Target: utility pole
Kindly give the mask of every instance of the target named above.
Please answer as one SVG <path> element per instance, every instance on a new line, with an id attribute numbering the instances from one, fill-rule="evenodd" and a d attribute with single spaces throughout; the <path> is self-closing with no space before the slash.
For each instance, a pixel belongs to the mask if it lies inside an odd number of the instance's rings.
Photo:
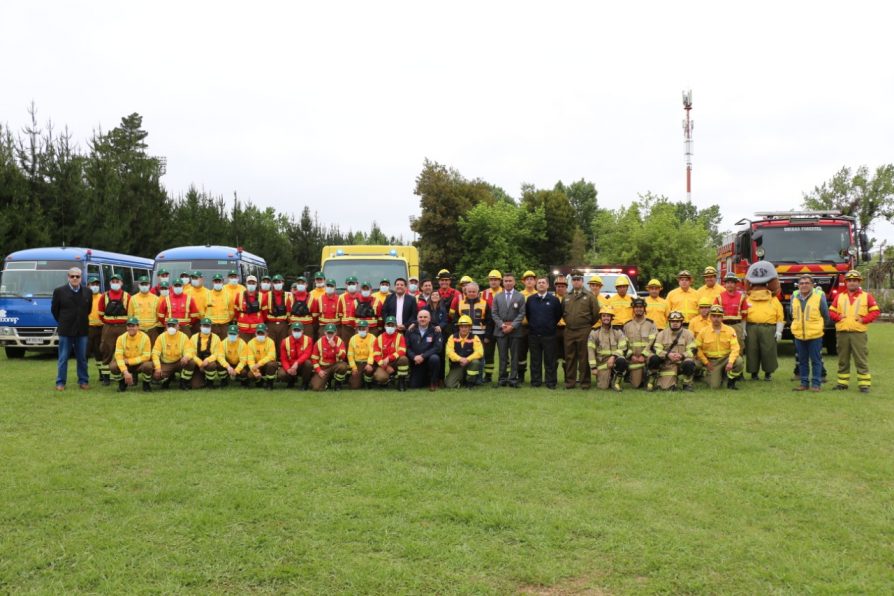
<path id="1" fill-rule="evenodd" d="M 693 149 L 692 132 L 694 128 L 694 122 L 690 118 L 690 112 L 692 108 L 692 93 L 691 89 L 682 93 L 683 105 L 685 113 L 685 120 L 683 121 L 684 141 L 684 149 L 686 165 L 686 185 L 687 201 L 691 202 L 691 182 L 692 160 Z"/>

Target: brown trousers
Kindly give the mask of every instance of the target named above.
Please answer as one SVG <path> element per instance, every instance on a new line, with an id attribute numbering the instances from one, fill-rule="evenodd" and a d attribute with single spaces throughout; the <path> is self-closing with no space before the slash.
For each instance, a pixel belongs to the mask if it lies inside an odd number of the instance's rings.
<path id="1" fill-rule="evenodd" d="M 320 367 L 324 374 L 321 378 L 320 374 L 314 373 L 310 381 L 310 388 L 315 391 L 321 391 L 325 389 L 328 384 L 329 380 L 334 378 L 335 382 L 343 382 L 348 369 L 348 362 L 340 361 L 327 367 Z"/>

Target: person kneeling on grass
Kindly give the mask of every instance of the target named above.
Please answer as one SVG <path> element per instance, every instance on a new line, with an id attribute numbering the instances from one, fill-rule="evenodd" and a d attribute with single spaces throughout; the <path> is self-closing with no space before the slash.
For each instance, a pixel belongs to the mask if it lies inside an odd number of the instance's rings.
<path id="1" fill-rule="evenodd" d="M 315 371 L 310 383 L 311 390 L 320 391 L 325 390 L 331 379 L 333 383 L 332 387 L 334 391 L 340 390 L 345 378 L 348 368 L 346 360 L 346 351 L 344 343 L 336 334 L 337 328 L 334 323 L 328 323 L 322 327 L 323 336 L 315 342 L 311 355 L 311 360 Z"/>
<path id="2" fill-rule="evenodd" d="M 113 359 L 110 366 L 110 379 L 118 382 L 118 392 L 124 392 L 130 386 L 135 384 L 135 375 L 139 375 L 143 383 L 143 391 L 151 391 L 150 381 L 152 372 L 151 353 L 151 343 L 147 334 L 139 329 L 139 319 L 132 317 L 126 321 L 126 332 L 117 339 Z"/>
<path id="3" fill-rule="evenodd" d="M 388 315 L 385 319 L 385 332 L 376 339 L 373 357 L 377 366 L 372 378 L 378 385 L 383 387 L 388 384 L 392 375 L 396 376 L 398 391 L 405 391 L 407 378 L 409 373 L 409 361 L 406 355 L 407 350 L 405 338 L 397 329 L 396 317 Z"/>
<path id="4" fill-rule="evenodd" d="M 736 380 L 742 373 L 744 366 L 739 351 L 739 344 L 735 330 L 731 327 L 723 324 L 724 310 L 721 305 L 713 305 L 710 312 L 711 326 L 702 330 L 696 338 L 696 344 L 698 348 L 698 357 L 706 371 L 706 380 L 710 388 L 717 389 L 721 387 L 723 377 L 727 377 L 727 389 L 736 390 Z"/>
<path id="5" fill-rule="evenodd" d="M 243 382 L 245 386 L 250 386 L 251 380 L 255 380 L 255 387 L 263 386 L 268 390 L 272 390 L 276 376 L 277 366 L 275 342 L 267 334 L 267 325 L 262 323 L 257 325 L 254 338 L 246 343 L 246 356 L 248 372 L 248 380 Z"/>
<path id="6" fill-rule="evenodd" d="M 376 337 L 369 333 L 369 321 L 362 319 L 357 321 L 357 333 L 350 338 L 347 355 L 350 372 L 349 385 L 351 389 L 371 388 L 375 369 L 373 354 L 375 350 Z"/>
<path id="7" fill-rule="evenodd" d="M 192 346 L 193 358 L 185 367 L 192 375 L 191 385 L 194 390 L 204 387 L 215 388 L 214 381 L 218 379 L 219 371 L 223 370 L 223 366 L 220 362 L 220 339 L 212 333 L 212 319 L 205 317 L 200 322 L 199 332 L 193 335 L 190 339 Z"/>
<path id="8" fill-rule="evenodd" d="M 590 332 L 588 339 L 588 357 L 591 370 L 596 377 L 598 389 L 612 389 L 617 392 L 621 392 L 621 384 L 628 369 L 628 362 L 624 356 L 627 350 L 628 342 L 622 330 L 613 328 L 614 311 L 609 305 L 600 309 L 601 326 Z"/>
<path id="9" fill-rule="evenodd" d="M 164 334 L 159 335 L 152 350 L 153 374 L 154 379 L 161 382 L 163 388 L 168 388 L 173 375 L 179 372 L 180 376 L 179 386 L 181 390 L 189 390 L 193 371 L 187 370 L 186 366 L 193 359 L 192 345 L 187 335 L 179 330 L 179 321 L 175 318 L 168 318 L 166 322 L 166 329 Z"/>
<path id="10" fill-rule="evenodd" d="M 311 363 L 312 341 L 304 332 L 304 325 L 300 322 L 294 322 L 291 326 L 290 336 L 282 340 L 280 350 L 280 361 L 281 367 L 277 373 L 277 379 L 287 383 L 287 388 L 293 388 L 298 380 L 302 381 L 300 387 L 306 390 L 313 375 L 313 369 Z"/>
<path id="11" fill-rule="evenodd" d="M 245 377 L 246 358 L 246 344 L 243 339 L 239 336 L 239 328 L 235 323 L 228 326 L 226 339 L 222 340 L 219 345 L 219 362 L 223 369 L 219 374 L 221 382 L 221 387 L 225 387 L 229 385 L 230 380 L 240 376 Z"/>
<path id="12" fill-rule="evenodd" d="M 458 388 L 464 384 L 467 389 L 472 389 L 476 385 L 479 372 L 478 362 L 484 357 L 484 348 L 479 338 L 471 333 L 472 321 L 466 314 L 458 319 L 458 331 L 447 340 L 446 354 L 450 364 L 450 369 L 445 380 L 445 387 L 450 388 Z"/>

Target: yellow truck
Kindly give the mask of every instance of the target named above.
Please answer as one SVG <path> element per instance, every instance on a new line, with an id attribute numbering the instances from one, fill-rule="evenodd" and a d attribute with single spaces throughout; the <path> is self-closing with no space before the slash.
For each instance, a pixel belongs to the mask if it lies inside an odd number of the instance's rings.
<path id="1" fill-rule="evenodd" d="M 369 282 L 375 289 L 383 279 L 388 279 L 392 284 L 397 277 L 407 279 L 420 276 L 418 249 L 414 246 L 360 245 L 346 245 L 344 246 L 326 246 L 322 249 L 321 262 L 321 270 L 327 279 L 334 279 L 339 289 L 344 289 L 346 279 L 350 276 L 356 276 L 359 282 Z"/>

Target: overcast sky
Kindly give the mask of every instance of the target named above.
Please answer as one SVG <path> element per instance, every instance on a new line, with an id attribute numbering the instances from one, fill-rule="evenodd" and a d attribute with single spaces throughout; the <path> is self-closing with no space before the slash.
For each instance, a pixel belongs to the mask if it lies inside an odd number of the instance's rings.
<path id="1" fill-rule="evenodd" d="M 34 100 L 41 119 L 68 126 L 82 145 L 95 128 L 112 129 L 124 114 L 141 113 L 152 153 L 169 158 L 165 186 L 177 195 L 193 184 L 229 199 L 234 191 L 260 205 L 298 214 L 306 204 L 325 222 L 366 231 L 374 218 L 386 232 L 411 238 L 408 217 L 419 212 L 413 183 L 426 157 L 498 185 L 517 198 L 523 181 L 542 187 L 583 178 L 595 182 L 601 207 L 616 207 L 647 191 L 685 199 L 681 90 L 692 88 L 695 146 L 692 201 L 701 206 L 720 203 L 727 228 L 754 211 L 797 207 L 803 193 L 832 176 L 841 166 L 878 165 L 894 161 L 894 5 L 887 2 L 464 2 L 77 2 L 6 2 L 3 7 L 1 120 L 18 129 L 27 122 L 26 106 Z M 885 223 L 874 235 L 894 239 L 894 228 Z"/>

